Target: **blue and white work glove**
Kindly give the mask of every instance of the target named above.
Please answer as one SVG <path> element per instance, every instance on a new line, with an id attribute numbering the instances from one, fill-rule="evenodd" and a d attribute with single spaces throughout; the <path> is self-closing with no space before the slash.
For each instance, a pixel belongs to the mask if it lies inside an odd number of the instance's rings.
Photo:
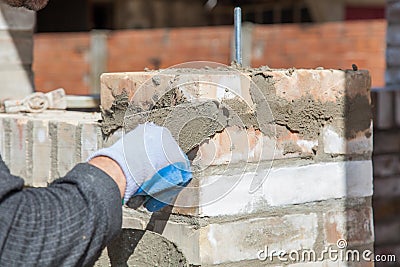
<path id="1" fill-rule="evenodd" d="M 141 196 L 145 198 L 143 205 L 150 211 L 156 211 L 167 205 L 172 204 L 179 192 L 190 182 L 192 175 L 190 168 L 190 163 L 186 155 L 180 148 L 168 129 L 156 125 L 152 123 L 146 123 L 138 126 L 133 130 L 125 135 L 110 147 L 102 149 L 92 154 L 89 160 L 97 156 L 105 156 L 110 158 L 119 164 L 126 178 L 126 190 L 124 196 L 124 204 L 133 196 Z"/>

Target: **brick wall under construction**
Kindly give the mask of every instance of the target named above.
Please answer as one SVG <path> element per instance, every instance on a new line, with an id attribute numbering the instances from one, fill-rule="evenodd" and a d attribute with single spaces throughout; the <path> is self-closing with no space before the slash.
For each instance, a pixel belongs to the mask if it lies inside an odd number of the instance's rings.
<path id="1" fill-rule="evenodd" d="M 35 83 L 38 91 L 47 91 L 62 87 L 70 94 L 87 94 L 99 92 L 98 78 L 102 72 L 141 71 L 145 68 L 153 69 L 170 67 L 183 62 L 204 60 L 217 62 L 229 65 L 232 59 L 231 54 L 233 27 L 200 27 L 194 28 L 159 29 L 149 30 L 132 30 L 84 33 L 43 33 L 34 35 L 34 63 Z M 383 87 L 385 71 L 385 46 L 386 20 L 369 20 L 350 22 L 335 22 L 319 24 L 287 25 L 245 25 L 243 35 L 244 63 L 253 67 L 267 65 L 273 68 L 315 68 L 320 67 L 338 69 L 349 69 L 354 62 L 361 69 L 368 69 L 372 77 L 372 87 Z"/>
<path id="2" fill-rule="evenodd" d="M 192 158 L 195 169 L 195 179 L 180 195 L 174 207 L 151 214 L 142 209 L 134 210 L 124 206 L 123 231 L 117 240 L 111 243 L 98 261 L 97 266 L 146 264 L 150 266 L 274 266 L 281 260 L 272 251 L 316 253 L 316 260 L 291 260 L 289 266 L 315 266 L 316 262 L 329 264 L 336 260 L 320 256 L 326 248 L 355 251 L 373 251 L 374 235 L 371 201 L 372 193 L 372 122 L 370 114 L 370 76 L 367 71 L 315 70 L 251 70 L 243 72 L 211 69 L 204 72 L 178 70 L 156 76 L 150 72 L 126 73 L 110 73 L 102 76 L 102 88 L 103 124 L 98 124 L 99 113 L 47 112 L 40 114 L 0 114 L 3 132 L 0 138 L 1 152 L 13 173 L 23 176 L 28 184 L 42 185 L 63 174 L 76 163 L 83 161 L 90 152 L 107 145 L 120 136 L 127 101 L 146 81 L 144 97 L 134 102 L 144 108 L 160 95 L 158 89 L 171 84 L 192 101 L 181 103 L 184 110 L 179 116 L 159 116 L 159 112 L 180 110 L 175 101 L 167 102 L 144 117 L 139 114 L 129 114 L 165 125 L 174 133 L 181 123 L 189 125 L 189 133 L 205 133 L 199 128 L 190 128 L 191 123 L 208 117 L 212 126 L 216 117 L 223 128 L 215 132 L 207 132 Z M 182 147 L 195 140 L 196 134 L 189 138 L 179 139 L 186 134 L 178 132 L 177 138 Z M 249 192 L 254 177 L 266 177 L 255 191 Z M 354 260 L 354 266 L 373 266 L 372 262 Z M 240 106 L 239 92 L 250 108 L 235 109 Z M 195 100 L 195 95 L 209 97 L 205 102 Z M 264 104 L 269 102 L 271 114 L 265 113 Z M 228 83 L 230 87 L 218 87 L 222 83 Z M 169 117 L 172 121 L 158 121 Z M 103 134 L 110 136 L 106 141 Z M 267 102 L 261 101 L 266 96 Z"/>

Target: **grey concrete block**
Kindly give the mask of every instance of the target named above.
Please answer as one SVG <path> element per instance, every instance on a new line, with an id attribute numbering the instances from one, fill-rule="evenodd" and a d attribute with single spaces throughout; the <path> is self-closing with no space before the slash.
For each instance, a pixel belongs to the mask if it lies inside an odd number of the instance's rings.
<path id="1" fill-rule="evenodd" d="M 379 129 L 388 129 L 392 127 L 394 123 L 393 96 L 393 92 L 385 91 L 383 91 L 378 93 L 377 100 L 377 115 L 376 124 L 375 126 Z M 399 71 L 393 72 L 387 71 L 386 74 L 387 75 L 395 74 L 400 76 L 400 68 Z"/>
<path id="2" fill-rule="evenodd" d="M 0 42 L 1 46 L 0 53 L 0 65 L 28 65 L 32 64 L 33 60 L 33 33 L 24 31 L 19 31 L 11 30 L 13 31 L 5 30 L 0 30 Z"/>
<path id="3" fill-rule="evenodd" d="M 396 0 L 391 0 L 387 1 L 386 11 L 386 15 L 387 19 L 390 24 L 399 24 L 400 22 L 400 1 Z"/>
<path id="4" fill-rule="evenodd" d="M 391 68 L 392 67 L 400 67 L 400 46 L 394 46 L 396 47 L 389 46 L 386 50 L 387 67 Z M 396 34 L 400 35 L 400 31 Z"/>
<path id="5" fill-rule="evenodd" d="M 7 5 L 0 1 L 0 30 L 19 30 L 32 31 L 34 27 L 36 19 L 36 12 L 28 10 L 24 8 L 14 8 Z"/>
<path id="6" fill-rule="evenodd" d="M 374 136 L 374 153 L 377 154 L 399 153 L 400 149 L 400 130 L 395 130 L 391 131 L 377 131 Z"/>
<path id="7" fill-rule="evenodd" d="M 0 88 L 0 99 L 10 98 L 17 99 L 21 99 L 25 97 L 34 91 L 33 74 L 29 72 L 22 70 L 18 70 L 14 71 L 0 71 L 0 79 L 1 83 Z"/>

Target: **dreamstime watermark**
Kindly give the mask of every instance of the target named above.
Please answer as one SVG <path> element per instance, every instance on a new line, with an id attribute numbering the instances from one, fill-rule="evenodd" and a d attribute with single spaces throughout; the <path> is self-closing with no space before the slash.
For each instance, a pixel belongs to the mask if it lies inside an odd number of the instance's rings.
<path id="1" fill-rule="evenodd" d="M 337 248 L 331 246 L 325 247 L 322 251 L 318 252 L 312 249 L 298 251 L 298 250 L 285 251 L 283 250 L 272 250 L 266 245 L 264 249 L 257 252 L 257 258 L 261 261 L 269 261 L 271 262 L 276 259 L 281 262 L 320 262 L 324 261 L 341 262 L 362 262 L 360 261 L 369 262 L 396 262 L 396 256 L 393 254 L 375 254 L 370 250 L 347 249 L 347 241 L 343 239 L 339 239 L 336 244 Z"/>

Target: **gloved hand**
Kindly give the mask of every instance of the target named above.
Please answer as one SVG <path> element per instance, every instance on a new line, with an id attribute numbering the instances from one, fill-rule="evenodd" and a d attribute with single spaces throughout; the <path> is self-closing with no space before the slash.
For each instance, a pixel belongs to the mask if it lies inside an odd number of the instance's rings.
<path id="1" fill-rule="evenodd" d="M 110 147 L 101 149 L 93 154 L 88 160 L 98 156 L 105 156 L 114 160 L 121 168 L 126 178 L 126 190 L 124 196 L 124 204 L 135 194 L 145 197 L 144 206 L 151 211 L 155 211 L 171 203 L 184 186 L 188 184 L 192 177 L 189 160 L 185 154 L 180 148 L 168 129 L 156 125 L 152 123 L 146 123 L 138 126 L 133 130 L 125 135 Z"/>

